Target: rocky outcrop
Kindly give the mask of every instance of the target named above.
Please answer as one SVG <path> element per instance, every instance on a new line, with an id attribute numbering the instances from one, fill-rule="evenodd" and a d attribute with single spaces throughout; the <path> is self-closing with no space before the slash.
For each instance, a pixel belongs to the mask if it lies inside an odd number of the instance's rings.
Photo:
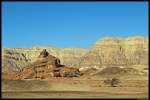
<path id="1" fill-rule="evenodd" d="M 136 37 L 122 38 L 118 38 L 106 37 L 96 42 L 89 51 L 86 55 L 80 58 L 79 66 L 104 66 L 102 65 L 109 66 L 113 65 L 118 66 L 122 66 L 139 65 L 148 65 L 148 39 L 147 39 L 143 37 Z"/>
<path id="2" fill-rule="evenodd" d="M 69 48 L 56 48 L 42 47 L 22 48 L 3 48 L 2 51 L 2 71 L 10 69 L 13 69 L 14 71 L 18 71 L 25 66 L 29 65 L 34 62 L 37 61 L 37 57 L 43 49 L 46 49 L 49 53 L 57 58 L 59 58 L 62 63 L 67 66 L 73 66 L 81 68 L 84 70 L 86 67 L 91 68 L 96 67 L 96 69 L 102 69 L 106 67 L 118 67 L 122 66 L 125 67 L 130 68 L 134 67 L 136 69 L 147 72 L 148 66 L 148 38 L 143 37 L 139 36 L 133 36 L 135 37 L 121 38 L 106 37 L 99 40 L 89 49 Z M 57 70 L 55 74 L 56 76 L 60 76 L 60 73 L 57 73 Z"/>
<path id="3" fill-rule="evenodd" d="M 9 69 L 17 70 L 17 71 L 21 69 L 19 68 L 23 68 L 23 67 L 28 65 L 35 61 L 36 61 L 37 57 L 43 49 L 46 49 L 49 53 L 50 54 L 60 59 L 62 63 L 66 65 L 67 66 L 73 66 L 78 63 L 78 59 L 82 56 L 88 51 L 87 49 L 73 48 L 57 48 L 41 47 L 33 47 L 31 48 L 3 48 L 2 51 L 2 69 L 3 71 Z"/>
<path id="4" fill-rule="evenodd" d="M 58 68 L 55 68 L 52 73 L 52 76 L 57 77 L 77 77 L 81 75 L 79 69 L 75 68 L 65 67 L 62 68 L 62 67 Z"/>
<path id="5" fill-rule="evenodd" d="M 26 58 L 25 54 L 21 52 L 18 52 L 14 50 L 9 49 L 11 50 L 7 49 L 2 49 L 2 71 L 9 70 L 19 71 L 23 66 L 28 66 L 26 65 L 30 64 L 30 60 Z"/>
<path id="6" fill-rule="evenodd" d="M 80 76 L 80 71 L 76 68 L 72 68 L 64 66 L 66 65 L 61 65 L 59 59 L 51 55 L 49 55 L 49 53 L 44 49 L 40 54 L 37 59 L 37 60 L 27 66 L 26 66 L 19 71 L 18 72 L 10 71 L 5 71 L 5 74 L 3 71 L 3 79 L 21 80 L 27 79 L 38 80 L 43 80 L 43 79 L 47 80 L 53 77 L 75 77 Z M 8 76 L 11 75 L 11 77 Z"/>

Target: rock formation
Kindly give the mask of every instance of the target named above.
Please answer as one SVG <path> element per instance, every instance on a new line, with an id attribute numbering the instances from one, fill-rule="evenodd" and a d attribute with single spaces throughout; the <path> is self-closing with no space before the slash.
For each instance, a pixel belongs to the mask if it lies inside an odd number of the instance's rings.
<path id="1" fill-rule="evenodd" d="M 148 39 L 147 39 L 143 37 L 136 37 L 122 38 L 118 38 L 106 37 L 101 40 L 97 41 L 92 47 L 87 54 L 79 59 L 81 59 L 79 65 L 80 66 L 98 66 L 107 65 L 105 66 L 112 65 L 119 66 L 136 65 L 148 65 Z"/>
<path id="2" fill-rule="evenodd" d="M 37 59 L 37 60 L 27 66 L 26 66 L 19 71 L 17 72 L 10 71 L 6 71 L 5 74 L 3 71 L 3 79 L 12 79 L 17 80 L 30 79 L 39 80 L 37 79 L 41 80 L 45 79 L 47 80 L 53 77 L 75 77 L 80 76 L 80 73 L 78 69 L 76 68 L 72 68 L 64 66 L 66 65 L 61 65 L 59 59 L 51 55 L 49 55 L 49 53 L 44 49 L 40 54 Z M 9 75 L 12 75 L 12 77 L 9 77 Z"/>
<path id="3" fill-rule="evenodd" d="M 41 47 L 34 47 L 30 48 L 2 48 L 2 70 L 13 69 L 13 70 L 17 70 L 17 72 L 21 68 L 28 65 L 36 60 L 37 57 L 43 49 L 46 49 L 49 53 L 50 54 L 60 59 L 63 64 L 67 66 L 73 66 L 78 63 L 78 59 L 82 56 L 85 55 L 88 50 L 87 49 L 73 48 L 57 48 Z"/>
<path id="4" fill-rule="evenodd" d="M 2 49 L 2 71 L 11 70 L 18 71 L 24 66 L 28 66 L 26 65 L 30 64 L 30 60 L 26 58 L 25 54 L 21 52 L 18 52 L 14 50 L 10 49 Z"/>
<path id="5" fill-rule="evenodd" d="M 40 53 L 39 57 L 46 57 L 50 54 L 45 50 L 47 49 L 42 49 L 44 50 Z"/>
<path id="6" fill-rule="evenodd" d="M 39 55 L 42 50 L 45 49 L 52 55 L 56 57 L 58 65 L 60 60 L 61 61 L 64 65 L 69 66 L 73 66 L 84 69 L 85 68 L 91 68 L 95 67 L 99 70 L 100 70 L 106 67 L 120 67 L 122 66 L 128 68 L 134 68 L 141 71 L 141 73 L 148 73 L 148 38 L 147 38 L 140 36 L 133 36 L 135 37 L 121 38 L 106 37 L 99 40 L 89 49 L 69 48 L 56 48 L 42 47 L 22 48 L 3 48 L 2 51 L 2 71 L 8 70 L 19 71 L 25 66 L 28 66 L 36 62 L 39 58 L 37 60 L 37 55 Z M 61 76 L 59 72 L 58 74 L 56 70 L 55 75 L 57 76 Z M 38 62 L 41 63 L 45 60 L 40 61 Z M 43 53 L 40 54 L 42 54 L 46 53 L 44 50 Z M 45 58 L 48 59 L 50 58 Z M 61 69 L 60 72 L 62 71 Z"/>

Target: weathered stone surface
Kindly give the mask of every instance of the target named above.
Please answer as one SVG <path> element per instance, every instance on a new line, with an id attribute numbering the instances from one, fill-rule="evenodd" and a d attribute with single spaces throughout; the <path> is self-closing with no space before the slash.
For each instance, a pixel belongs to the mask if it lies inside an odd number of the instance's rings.
<path id="1" fill-rule="evenodd" d="M 62 68 L 62 67 L 58 68 L 55 68 L 53 71 L 53 76 L 58 77 L 76 77 L 80 76 L 80 72 L 79 69 L 75 68 L 65 67 Z"/>
<path id="2" fill-rule="evenodd" d="M 5 71 L 5 74 L 3 71 L 3 79 L 20 80 L 28 79 L 37 80 L 43 80 L 43 79 L 47 80 L 53 77 L 75 77 L 80 76 L 80 72 L 77 68 L 73 68 L 67 67 L 63 65 L 60 64 L 60 60 L 57 58 L 53 56 L 48 54 L 49 53 L 45 51 L 47 50 L 43 50 L 37 58 L 37 60 L 36 61 L 32 63 L 27 66 L 26 66 L 17 72 L 11 71 Z M 11 77 L 8 76 L 11 75 Z"/>
<path id="3" fill-rule="evenodd" d="M 84 55 L 88 51 L 87 49 L 73 48 L 57 48 L 41 47 L 33 47 L 31 48 L 2 48 L 2 70 L 7 70 L 9 68 L 10 70 L 10 68 L 14 70 L 20 70 L 20 68 L 21 68 L 28 65 L 33 62 L 37 60 L 37 57 L 43 49 L 46 49 L 49 53 L 50 54 L 60 59 L 63 64 L 67 66 L 74 66 L 74 64 L 78 63 L 78 58 L 79 58 Z"/>
<path id="4" fill-rule="evenodd" d="M 24 53 L 15 51 L 16 50 L 13 50 L 9 49 L 11 50 L 7 49 L 2 49 L 2 71 L 9 70 L 19 71 L 20 70 L 22 66 L 27 66 L 30 62 L 26 57 Z"/>
<path id="5" fill-rule="evenodd" d="M 107 37 L 105 38 L 100 40 L 95 43 L 86 55 L 82 57 L 80 61 L 79 66 L 92 66 L 113 65 L 121 65 L 125 66 L 130 65 L 148 65 L 148 39 L 143 37 L 137 37 L 121 38 L 117 38 Z"/>
<path id="6" fill-rule="evenodd" d="M 42 49 L 44 50 L 40 53 L 39 57 L 46 57 L 50 54 L 45 50 L 47 49 Z"/>
<path id="7" fill-rule="evenodd" d="M 141 70 L 141 72 L 147 73 L 147 70 L 143 70 L 148 68 L 148 38 L 143 37 L 139 36 L 133 36 L 135 37 L 121 38 L 106 37 L 98 41 L 89 49 L 69 48 L 56 48 L 42 47 L 22 48 L 3 48 L 2 51 L 2 71 L 6 70 L 11 69 L 19 71 L 22 67 L 29 65 L 37 60 L 37 55 L 39 55 L 42 50 L 45 49 L 52 55 L 60 59 L 58 62 L 61 61 L 61 63 L 67 66 L 73 66 L 83 68 L 83 69 L 87 67 L 91 68 L 93 67 L 100 68 L 111 67 L 116 66 L 114 67 L 119 67 L 121 66 L 130 68 L 135 67 L 133 68 Z"/>

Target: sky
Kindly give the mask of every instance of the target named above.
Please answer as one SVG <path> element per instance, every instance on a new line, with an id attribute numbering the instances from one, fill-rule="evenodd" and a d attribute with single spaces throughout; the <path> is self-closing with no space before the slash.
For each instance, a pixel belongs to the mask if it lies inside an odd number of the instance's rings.
<path id="1" fill-rule="evenodd" d="M 2 2 L 2 47 L 7 48 L 29 48 L 33 46 L 47 46 L 51 47 L 70 48 L 89 48 L 98 40 L 104 37 L 108 36 L 117 37 L 121 37 L 125 38 L 131 36 L 141 36 L 148 37 L 148 2 Z"/>

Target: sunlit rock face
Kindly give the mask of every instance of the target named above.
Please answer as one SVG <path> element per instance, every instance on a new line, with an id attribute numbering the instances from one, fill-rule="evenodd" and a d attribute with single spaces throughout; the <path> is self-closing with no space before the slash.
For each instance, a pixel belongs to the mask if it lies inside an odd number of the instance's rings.
<path id="1" fill-rule="evenodd" d="M 45 48 L 36 59 L 36 60 L 30 63 L 29 65 L 25 66 L 18 71 L 8 70 L 3 71 L 2 78 L 2 79 L 17 80 L 27 80 L 25 79 L 34 80 L 48 80 L 52 78 L 53 77 L 76 77 L 80 76 L 80 72 L 79 69 L 71 67 L 68 67 L 64 65 L 60 64 L 60 59 L 55 57 L 55 56 L 50 55 L 46 50 Z"/>
<path id="2" fill-rule="evenodd" d="M 95 66 L 110 65 L 147 65 L 148 63 L 148 39 L 143 37 L 134 37 L 122 38 L 118 38 L 106 37 L 96 42 L 89 51 L 86 55 L 79 59 L 83 59 L 81 60 L 80 61 L 79 66 L 92 66 L 97 65 Z"/>
<path id="3" fill-rule="evenodd" d="M 48 54 L 50 54 L 60 59 L 62 64 L 69 66 L 72 66 L 77 63 L 78 59 L 79 58 L 84 55 L 88 51 L 87 49 L 73 48 L 56 48 L 42 47 L 38 46 L 40 47 L 24 48 L 3 48 L 2 51 L 2 70 L 6 70 L 11 69 L 16 70 L 20 70 L 20 68 L 21 68 L 28 65 L 36 60 L 36 59 L 39 55 L 42 50 L 45 49 L 50 53 Z"/>
<path id="4" fill-rule="evenodd" d="M 23 66 L 27 66 L 30 62 L 29 58 L 28 60 L 26 56 L 23 52 L 18 52 L 17 50 L 11 49 L 2 49 L 2 71 L 8 70 L 12 70 L 16 71 L 21 70 L 19 69 Z"/>
<path id="5" fill-rule="evenodd" d="M 2 71 L 10 69 L 11 70 L 15 70 L 19 71 L 22 67 L 26 66 L 37 60 L 36 58 L 37 58 L 42 50 L 45 49 L 49 52 L 49 54 L 54 56 L 60 59 L 61 63 L 67 66 L 79 67 L 84 69 L 86 67 L 95 67 L 100 68 L 118 66 L 118 67 L 123 66 L 130 66 L 128 67 L 135 66 L 141 68 L 141 66 L 145 66 L 142 68 L 148 68 L 148 38 L 137 36 L 133 36 L 135 37 L 121 38 L 106 37 L 99 40 L 93 45 L 89 49 L 75 48 L 53 48 L 47 47 L 37 46 L 30 48 L 3 48 L 2 51 Z"/>

